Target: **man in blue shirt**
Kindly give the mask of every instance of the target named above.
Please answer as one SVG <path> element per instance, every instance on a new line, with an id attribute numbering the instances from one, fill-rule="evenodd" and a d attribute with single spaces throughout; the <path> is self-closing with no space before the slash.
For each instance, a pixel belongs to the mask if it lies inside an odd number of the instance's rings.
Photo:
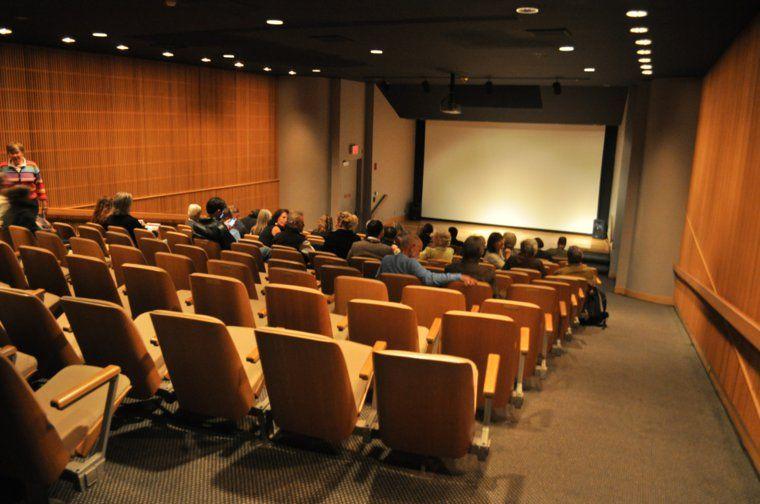
<path id="1" fill-rule="evenodd" d="M 402 238 L 400 244 L 401 252 L 394 255 L 388 255 L 382 258 L 378 274 L 385 273 L 407 274 L 415 276 L 420 279 L 424 286 L 444 286 L 453 281 L 461 281 L 467 285 L 474 285 L 478 282 L 473 278 L 467 275 L 458 273 L 433 273 L 422 266 L 417 259 L 422 248 L 422 241 L 417 235 L 409 234 Z"/>

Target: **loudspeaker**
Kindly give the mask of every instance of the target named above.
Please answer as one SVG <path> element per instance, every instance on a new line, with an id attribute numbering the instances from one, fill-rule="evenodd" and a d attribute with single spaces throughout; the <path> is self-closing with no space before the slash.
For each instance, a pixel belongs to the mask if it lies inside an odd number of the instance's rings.
<path id="1" fill-rule="evenodd" d="M 606 221 L 602 219 L 595 219 L 593 223 L 593 230 L 592 234 L 593 238 L 600 239 L 605 239 L 607 236 L 607 228 Z"/>

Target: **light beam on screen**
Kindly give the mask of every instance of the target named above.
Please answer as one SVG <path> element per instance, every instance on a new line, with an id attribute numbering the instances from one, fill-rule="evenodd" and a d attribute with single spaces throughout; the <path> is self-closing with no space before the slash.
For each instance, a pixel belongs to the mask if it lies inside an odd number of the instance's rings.
<path id="1" fill-rule="evenodd" d="M 590 234 L 597 209 L 605 126 L 468 122 L 462 121 L 427 121 L 426 131 L 422 210 L 423 217 L 477 223 Z"/>

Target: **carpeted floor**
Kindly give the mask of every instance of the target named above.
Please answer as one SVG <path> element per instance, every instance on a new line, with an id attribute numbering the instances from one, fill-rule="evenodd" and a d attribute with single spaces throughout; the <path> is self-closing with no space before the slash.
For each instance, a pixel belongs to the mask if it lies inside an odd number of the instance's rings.
<path id="1" fill-rule="evenodd" d="M 502 422 L 492 429 L 492 452 L 486 464 L 467 459 L 465 474 L 452 476 L 433 464 L 426 473 L 410 467 L 420 462 L 387 452 L 377 440 L 366 446 L 356 436 L 337 452 L 322 446 L 303 446 L 303 441 L 257 442 L 243 434 L 229 435 L 175 425 L 175 421 L 119 419 L 109 445 L 108 461 L 103 479 L 84 494 L 76 493 L 70 483 L 59 482 L 50 495 L 71 503 L 102 503 L 381 502 L 760 502 L 760 483 L 673 309 L 609 294 L 610 325 L 608 329 L 582 328 L 567 345 L 568 353 L 551 361 L 553 368 L 540 391 L 528 391 L 517 424 Z"/>

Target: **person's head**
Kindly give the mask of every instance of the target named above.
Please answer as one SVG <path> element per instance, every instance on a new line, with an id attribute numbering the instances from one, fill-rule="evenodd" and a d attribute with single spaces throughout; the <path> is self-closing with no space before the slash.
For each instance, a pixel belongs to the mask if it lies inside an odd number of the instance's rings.
<path id="1" fill-rule="evenodd" d="M 448 231 L 452 241 L 456 239 L 458 235 L 458 230 L 456 227 L 452 226 L 448 228 Z"/>
<path id="2" fill-rule="evenodd" d="M 488 252 L 495 253 L 499 253 L 503 248 L 504 243 L 504 239 L 502 235 L 496 232 L 492 232 L 488 237 L 487 244 L 486 248 Z"/>
<path id="3" fill-rule="evenodd" d="M 30 191 L 29 187 L 22 185 L 16 185 L 4 190 L 3 193 L 7 200 L 8 204 L 12 206 L 18 203 L 28 201 L 30 196 Z"/>
<path id="4" fill-rule="evenodd" d="M 116 215 L 129 215 L 133 199 L 131 193 L 125 192 L 117 192 L 113 199 L 113 213 Z"/>
<path id="5" fill-rule="evenodd" d="M 304 229 L 304 217 L 303 212 L 299 211 L 294 211 L 289 214 L 288 222 L 288 226 L 293 228 L 300 232 Z"/>
<path id="6" fill-rule="evenodd" d="M 535 240 L 538 250 L 539 250 L 543 249 L 544 245 L 544 244 L 543 240 L 539 237 L 537 237 L 533 240 Z"/>
<path id="7" fill-rule="evenodd" d="M 258 216 L 259 212 L 259 209 L 254 209 L 250 211 L 247 217 L 253 220 L 256 220 Z"/>
<path id="8" fill-rule="evenodd" d="M 235 218 L 239 218 L 239 213 L 240 215 L 239 209 L 234 205 L 230 205 L 228 208 L 230 216 L 231 216 Z"/>
<path id="9" fill-rule="evenodd" d="M 24 157 L 25 150 L 24 145 L 18 142 L 13 142 L 6 145 L 6 151 L 9 159 L 11 163 L 18 165 L 23 161 Z"/>
<path id="10" fill-rule="evenodd" d="M 188 206 L 187 213 L 187 218 L 190 220 L 196 221 L 200 218 L 202 210 L 201 205 L 193 203 Z"/>
<path id="11" fill-rule="evenodd" d="M 317 232 L 332 232 L 332 218 L 329 214 L 324 214 L 319 217 L 317 224 Z"/>
<path id="12" fill-rule="evenodd" d="M 107 215 L 111 212 L 113 203 L 111 198 L 107 197 L 100 197 L 97 201 L 94 207 L 93 216 L 95 219 L 99 219 Z"/>
<path id="13" fill-rule="evenodd" d="M 535 257 L 538 249 L 537 245 L 536 240 L 532 239 L 526 239 L 521 242 L 520 246 L 521 254 L 527 257 Z"/>
<path id="14" fill-rule="evenodd" d="M 565 248 L 567 243 L 567 238 L 564 236 L 559 237 L 559 238 L 556 246 L 560 249 L 564 249 Z"/>
<path id="15" fill-rule="evenodd" d="M 406 234 L 400 238 L 399 246 L 402 252 L 406 255 L 411 258 L 417 258 L 422 248 L 422 243 L 421 239 L 417 236 L 413 234 Z"/>
<path id="16" fill-rule="evenodd" d="M 338 215 L 337 220 L 337 224 L 338 228 L 353 231 L 356 227 L 358 223 L 358 217 L 350 212 L 345 211 L 341 211 Z"/>
<path id="17" fill-rule="evenodd" d="M 505 232 L 504 234 L 503 232 L 504 244 L 504 248 L 506 249 L 513 250 L 517 242 L 517 238 L 515 234 L 511 232 Z"/>
<path id="18" fill-rule="evenodd" d="M 374 238 L 379 238 L 379 237 L 383 231 L 383 223 L 376 219 L 372 219 L 367 223 L 366 228 L 366 232 L 367 236 L 376 237 Z"/>
<path id="19" fill-rule="evenodd" d="M 420 236 L 425 235 L 431 235 L 434 229 L 431 223 L 425 223 L 422 227 L 419 234 Z"/>
<path id="20" fill-rule="evenodd" d="M 267 209 L 261 209 L 258 214 L 256 223 L 255 228 L 260 230 L 267 226 L 272 217 L 271 211 Z"/>
<path id="21" fill-rule="evenodd" d="M 206 206 L 206 212 L 209 217 L 218 218 L 223 214 L 227 207 L 226 202 L 222 198 L 216 197 L 212 197 L 207 201 Z"/>
<path id="22" fill-rule="evenodd" d="M 288 216 L 289 212 L 288 209 L 277 209 L 272 216 L 271 220 L 269 221 L 269 225 L 276 225 L 280 227 L 284 227 L 288 221 Z"/>
<path id="23" fill-rule="evenodd" d="M 386 226 L 383 230 L 382 238 L 382 242 L 388 245 L 394 244 L 398 233 L 397 229 L 393 226 Z"/>
<path id="24" fill-rule="evenodd" d="M 465 240 L 462 249 L 462 261 L 479 262 L 485 251 L 486 241 L 481 235 L 472 235 Z"/>
<path id="25" fill-rule="evenodd" d="M 568 250 L 567 256 L 568 264 L 581 264 L 583 259 L 583 253 L 580 247 L 576 246 L 571 246 Z"/>
<path id="26" fill-rule="evenodd" d="M 438 248 L 445 248 L 449 246 L 451 241 L 451 237 L 449 233 L 445 231 L 439 231 L 432 234 L 431 240 L 431 246 Z"/>

